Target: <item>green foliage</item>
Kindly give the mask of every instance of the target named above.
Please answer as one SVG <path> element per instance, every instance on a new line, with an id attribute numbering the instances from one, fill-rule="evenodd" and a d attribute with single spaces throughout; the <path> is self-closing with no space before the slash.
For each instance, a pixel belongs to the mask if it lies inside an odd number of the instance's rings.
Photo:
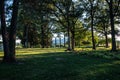
<path id="1" fill-rule="evenodd" d="M 106 44 L 105 39 L 100 39 L 98 43 L 101 44 L 105 44 L 105 42 Z M 112 39 L 111 41 L 111 38 L 108 38 L 108 43 L 111 43 Z"/>
<path id="2" fill-rule="evenodd" d="M 50 11 L 52 6 L 50 2 L 47 0 L 34 0 L 36 1 L 28 0 L 20 0 L 20 2 L 19 17 L 18 22 L 19 20 L 18 25 L 19 23 L 18 28 L 17 34 L 22 41 L 22 42 L 25 47 L 25 43 L 32 45 L 30 46 L 35 46 L 39 44 L 39 45 L 43 45 L 42 43 L 44 43 L 44 45 L 48 46 L 52 45 L 51 44 L 51 35 L 52 37 L 51 28 L 51 24 L 50 24 L 51 22 L 49 21 L 50 17 Z M 45 37 L 42 37 L 43 36 Z"/>
<path id="3" fill-rule="evenodd" d="M 86 41 L 87 43 L 88 38 L 90 35 L 89 31 L 86 30 L 88 29 L 85 29 L 80 21 L 79 20 L 76 22 L 75 29 L 75 42 L 77 45 L 76 46 L 80 45 L 82 42 L 82 41 Z"/>
<path id="4" fill-rule="evenodd" d="M 91 42 L 87 41 L 83 41 L 82 44 L 85 45 L 91 44 Z"/>

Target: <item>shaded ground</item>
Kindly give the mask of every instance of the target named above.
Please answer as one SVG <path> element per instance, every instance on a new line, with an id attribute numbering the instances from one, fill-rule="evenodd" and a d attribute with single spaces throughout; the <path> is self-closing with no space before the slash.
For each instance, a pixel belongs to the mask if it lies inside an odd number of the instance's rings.
<path id="1" fill-rule="evenodd" d="M 75 54 L 67 52 L 58 52 L 54 53 L 46 53 L 36 54 L 22 55 L 18 55 L 17 58 L 21 63 L 17 64 L 6 64 L 0 63 L 0 80 L 119 80 L 120 78 L 120 60 L 116 60 L 100 58 L 89 56 L 77 54 Z"/>

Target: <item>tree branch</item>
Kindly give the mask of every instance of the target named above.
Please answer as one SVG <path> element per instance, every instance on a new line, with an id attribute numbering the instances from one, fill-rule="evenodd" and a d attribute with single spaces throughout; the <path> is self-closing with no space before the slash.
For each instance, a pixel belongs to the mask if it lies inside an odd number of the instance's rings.
<path id="1" fill-rule="evenodd" d="M 116 3 L 118 3 L 117 6 L 117 8 L 115 10 L 114 16 L 117 16 L 115 14 L 118 12 L 120 4 L 120 0 Z"/>
<path id="2" fill-rule="evenodd" d="M 61 12 L 66 19 L 66 17 L 64 13 L 60 7 L 58 7 L 54 1 L 52 1 L 53 5 L 60 11 L 60 14 Z"/>
<path id="3" fill-rule="evenodd" d="M 109 6 L 110 4 L 111 3 L 107 0 L 104 0 L 108 3 Z"/>

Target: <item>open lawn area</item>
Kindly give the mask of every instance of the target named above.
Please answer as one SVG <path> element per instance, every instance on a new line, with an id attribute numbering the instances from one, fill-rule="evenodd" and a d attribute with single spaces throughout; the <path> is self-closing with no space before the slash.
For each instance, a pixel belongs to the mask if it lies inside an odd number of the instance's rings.
<path id="1" fill-rule="evenodd" d="M 0 63 L 0 80 L 120 80 L 120 60 L 118 59 L 109 58 L 98 56 L 85 55 L 89 53 L 92 54 L 96 53 L 95 51 L 91 51 L 86 53 L 84 52 L 65 52 L 64 49 L 42 49 L 35 48 L 33 49 L 17 49 L 17 56 L 16 56 L 19 63 L 10 64 Z M 2 60 L 2 57 L 3 55 L 1 51 L 0 56 L 0 60 Z M 99 54 L 103 54 L 104 53 L 99 51 L 98 50 Z"/>

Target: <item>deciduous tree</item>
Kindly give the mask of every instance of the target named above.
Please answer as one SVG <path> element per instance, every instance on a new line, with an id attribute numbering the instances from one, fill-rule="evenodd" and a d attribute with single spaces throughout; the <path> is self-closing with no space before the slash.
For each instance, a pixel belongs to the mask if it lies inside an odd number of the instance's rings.
<path id="1" fill-rule="evenodd" d="M 3 40 L 4 53 L 3 62 L 16 62 L 15 55 L 15 47 L 16 33 L 17 18 L 18 10 L 19 0 L 13 0 L 12 13 L 11 21 L 10 22 L 10 27 L 9 25 L 10 28 L 9 33 L 6 28 L 5 12 L 5 0 L 1 0 L 0 3 L 0 8 L 1 12 L 0 10 L 1 20 L 1 28 Z"/>

